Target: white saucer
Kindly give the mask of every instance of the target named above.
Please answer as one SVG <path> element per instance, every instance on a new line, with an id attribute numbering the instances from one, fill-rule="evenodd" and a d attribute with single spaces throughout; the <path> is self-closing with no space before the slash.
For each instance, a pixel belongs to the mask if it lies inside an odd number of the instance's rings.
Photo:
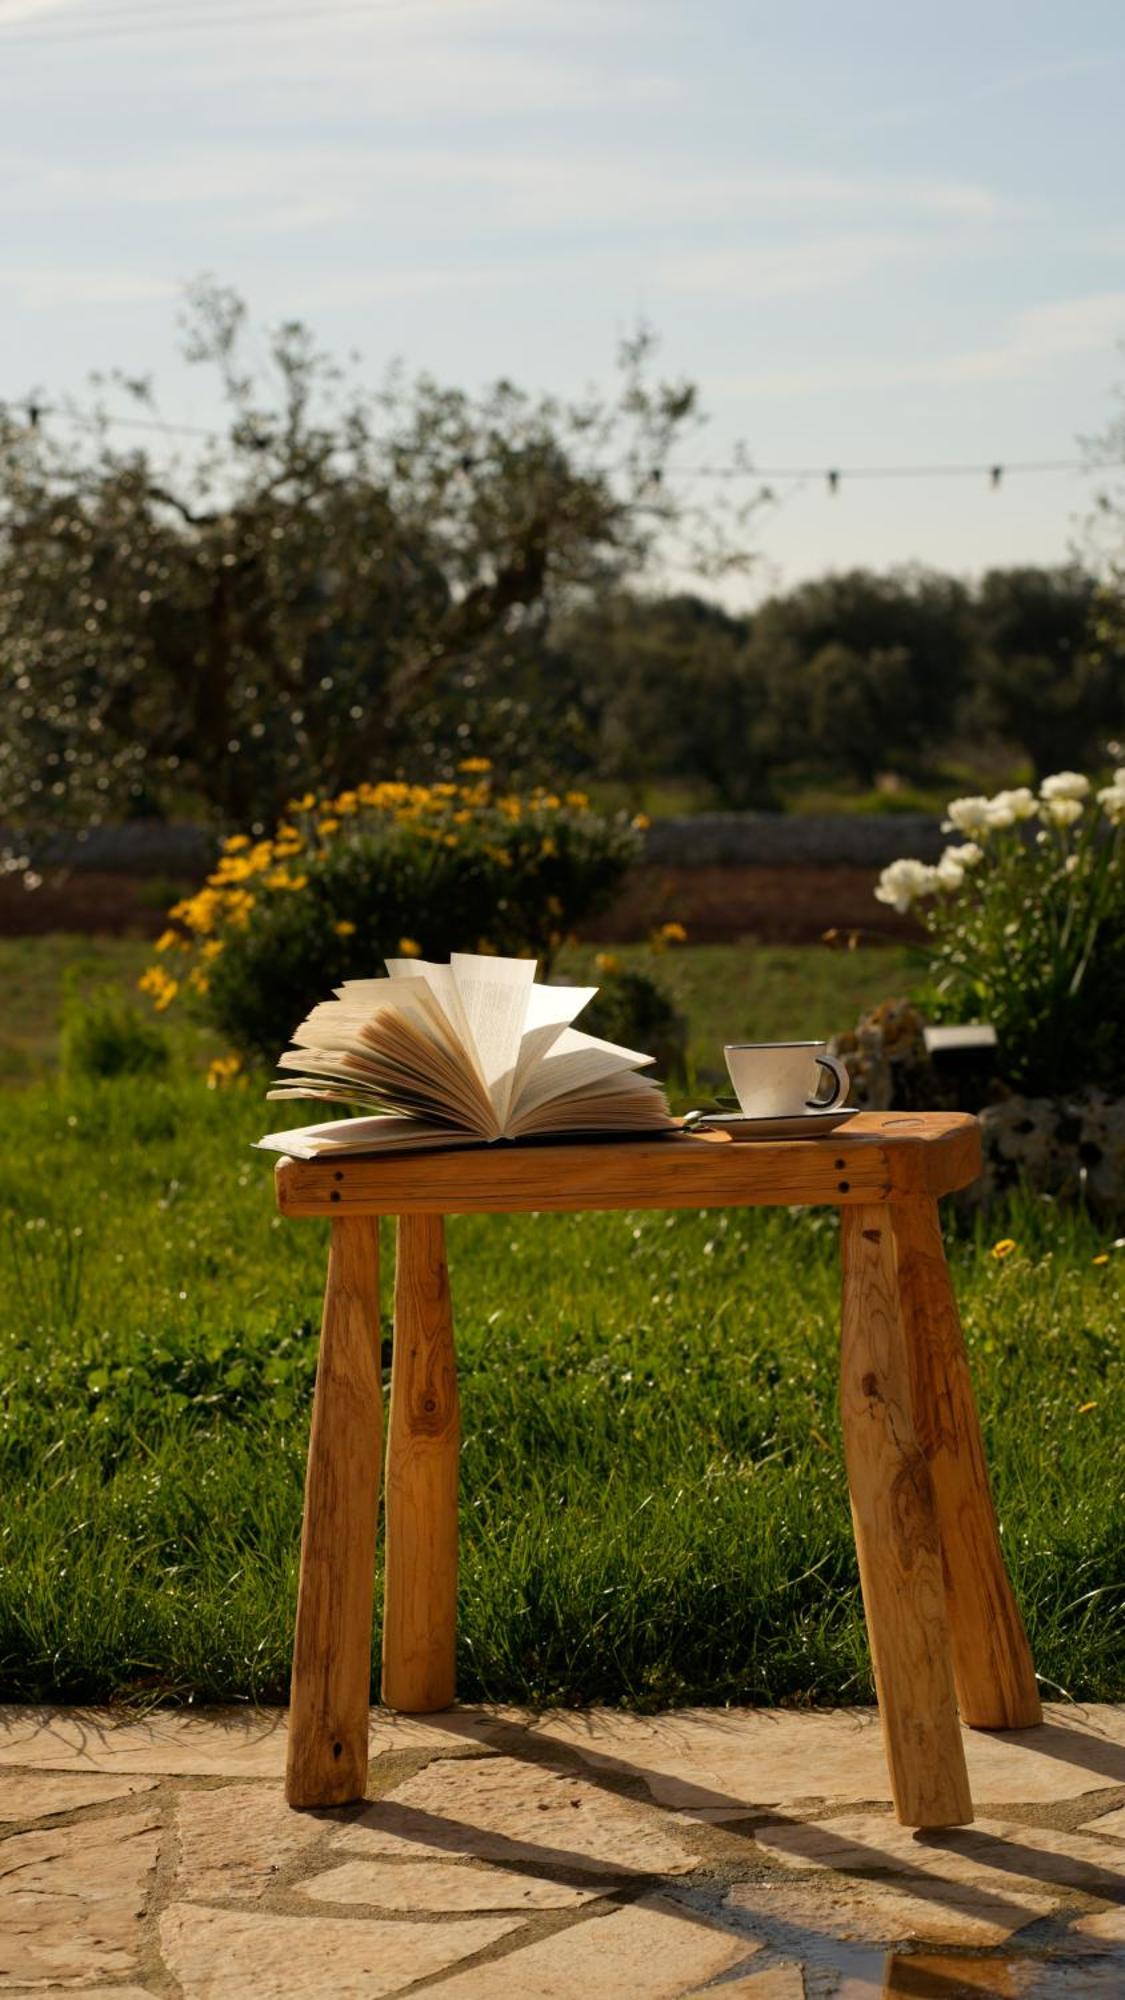
<path id="1" fill-rule="evenodd" d="M 710 1131 L 720 1131 L 733 1140 L 743 1142 L 758 1139 L 801 1138 L 811 1139 L 821 1137 L 857 1115 L 860 1107 L 835 1106 L 829 1109 L 809 1111 L 794 1115 L 748 1117 L 740 1113 L 724 1113 L 704 1114 L 693 1121 L 687 1130 L 687 1136 Z"/>

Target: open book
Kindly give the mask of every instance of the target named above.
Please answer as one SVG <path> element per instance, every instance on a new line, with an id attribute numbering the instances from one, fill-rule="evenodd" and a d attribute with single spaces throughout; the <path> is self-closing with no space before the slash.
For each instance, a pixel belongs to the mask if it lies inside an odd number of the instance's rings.
<path id="1" fill-rule="evenodd" d="M 268 1093 L 271 1098 L 323 1098 L 350 1103 L 375 1114 L 265 1135 L 258 1145 L 306 1159 L 345 1153 L 432 1148 L 583 1133 L 649 1133 L 676 1129 L 659 1084 L 636 1073 L 653 1058 L 583 1034 L 570 1025 L 598 989 L 535 984 L 535 961 L 455 953 L 447 965 L 411 959 L 387 961 L 388 978 L 348 981 L 304 1020 L 278 1066 L 289 1075 Z"/>

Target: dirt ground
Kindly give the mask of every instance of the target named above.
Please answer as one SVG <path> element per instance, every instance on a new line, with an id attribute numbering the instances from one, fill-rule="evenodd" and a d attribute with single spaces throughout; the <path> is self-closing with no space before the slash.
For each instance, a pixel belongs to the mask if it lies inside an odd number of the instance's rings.
<path id="1" fill-rule="evenodd" d="M 581 931 L 590 940 L 621 943 L 644 939 L 657 924 L 674 919 L 684 924 L 694 943 L 723 943 L 750 936 L 763 943 L 794 944 L 817 942 L 830 927 L 859 933 L 863 941 L 911 941 L 921 934 L 915 924 L 873 900 L 877 871 L 850 866 L 759 866 L 690 868 L 653 866 L 637 867 L 611 911 Z M 58 931 L 137 937 L 155 936 L 163 928 L 166 905 L 193 886 L 115 872 L 61 871 L 47 876 L 39 887 L 26 891 L 18 874 L 0 879 L 0 936 L 40 935 Z"/>

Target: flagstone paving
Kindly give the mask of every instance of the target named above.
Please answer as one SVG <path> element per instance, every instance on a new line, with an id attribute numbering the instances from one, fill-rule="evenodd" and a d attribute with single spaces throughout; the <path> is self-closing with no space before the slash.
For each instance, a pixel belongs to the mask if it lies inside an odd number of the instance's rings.
<path id="1" fill-rule="evenodd" d="M 292 2000 L 434 1994 L 438 2000 L 967 2000 L 1096 2000 L 1125 1994 L 1125 1708 L 1052 1706 L 1042 1729 L 965 1738 L 978 1815 L 972 1827 L 916 1835 L 892 1818 L 874 1712 L 698 1711 L 655 1717 L 462 1709 L 419 1721 L 373 1712 L 368 1798 L 350 1807 L 294 1814 L 283 1801 L 286 1718 L 276 1711 L 114 1713 L 0 1708 L 0 1997 L 83 1995 L 89 2000 Z"/>

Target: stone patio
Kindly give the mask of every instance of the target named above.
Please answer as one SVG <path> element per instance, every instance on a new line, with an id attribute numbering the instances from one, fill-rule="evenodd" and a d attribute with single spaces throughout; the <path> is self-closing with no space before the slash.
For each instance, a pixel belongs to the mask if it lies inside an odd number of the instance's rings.
<path id="1" fill-rule="evenodd" d="M 893 1820 L 874 1712 L 698 1711 L 661 1716 L 461 1709 L 421 1721 L 372 1712 L 369 1796 L 357 1806 L 297 1814 L 284 1805 L 285 1716 L 275 1711 L 159 1712 L 143 1718 L 64 1710 L 0 1709 L 0 1995 L 103 1995 L 105 2000 L 285 2000 L 286 1996 L 436 1995 L 442 2000 L 781 2000 L 961 2000 L 1125 1995 L 1125 1708 L 1053 1706 L 1042 1729 L 965 1739 L 978 1816 L 971 1829 L 915 1835 Z"/>

